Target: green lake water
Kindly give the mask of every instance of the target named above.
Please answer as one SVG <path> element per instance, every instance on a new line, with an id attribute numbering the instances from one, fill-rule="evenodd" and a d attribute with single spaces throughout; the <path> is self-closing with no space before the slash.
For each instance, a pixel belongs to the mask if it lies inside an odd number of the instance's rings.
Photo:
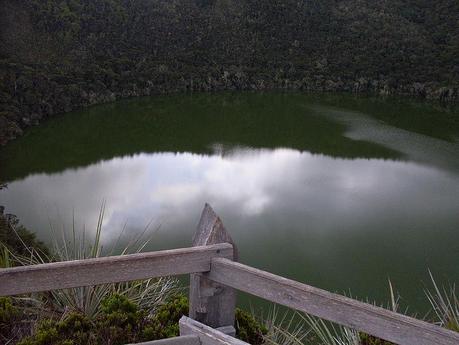
<path id="1" fill-rule="evenodd" d="M 116 240 L 123 229 L 126 241 L 144 230 L 147 223 L 156 232 L 148 250 L 189 246 L 204 203 L 210 203 L 222 219 L 238 246 L 242 262 L 325 289 L 384 304 L 389 300 L 388 278 L 402 298 L 401 305 L 421 315 L 427 307 L 423 289 L 429 283 L 428 268 L 440 283 L 459 282 L 459 115 L 457 111 L 405 100 L 369 98 L 338 95 L 305 95 L 294 93 L 223 93 L 164 96 L 134 99 L 94 107 L 57 117 L 29 130 L 21 137 L 0 150 L 0 180 L 8 182 L 8 188 L 0 192 L 0 203 L 45 241 L 51 241 L 50 226 L 71 228 L 73 214 L 77 228 L 95 229 L 102 199 L 106 201 L 103 238 L 106 247 Z"/>

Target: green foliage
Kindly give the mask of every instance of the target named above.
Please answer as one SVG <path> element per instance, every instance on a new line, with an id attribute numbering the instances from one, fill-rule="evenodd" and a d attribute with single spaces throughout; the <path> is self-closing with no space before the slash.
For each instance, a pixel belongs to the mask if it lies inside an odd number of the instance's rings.
<path id="1" fill-rule="evenodd" d="M 102 313 L 94 320 L 90 319 L 82 313 L 74 312 L 68 314 L 61 320 L 46 319 L 40 322 L 33 336 L 24 339 L 17 345 L 77 345 L 81 344 L 96 345 L 102 344 L 121 345 L 132 342 L 138 342 L 142 339 L 141 334 L 145 324 L 148 322 L 147 317 L 147 313 L 138 309 L 138 306 L 123 296 L 117 295 L 113 295 L 103 300 L 101 304 Z"/>
<path id="2" fill-rule="evenodd" d="M 1 329 L 6 325 L 10 323 L 18 317 L 19 313 L 19 312 L 16 307 L 13 306 L 12 299 L 8 297 L 0 297 L 0 329 Z"/>
<path id="3" fill-rule="evenodd" d="M 149 315 L 145 310 L 141 310 L 137 305 L 125 297 L 116 294 L 104 299 L 101 303 L 101 312 L 96 319 L 92 320 L 83 314 L 76 312 L 72 312 L 66 315 L 62 320 L 46 319 L 40 322 L 33 336 L 24 339 L 17 345 L 76 345 L 80 344 L 97 345 L 119 345 L 174 337 L 179 335 L 179 321 L 182 316 L 188 314 L 188 299 L 183 296 L 177 296 L 161 306 L 153 315 Z M 254 345 L 263 344 L 263 337 L 267 332 L 266 328 L 259 323 L 247 312 L 236 309 L 236 325 L 237 337 Z M 16 313 L 11 301 L 7 301 L 4 315 L 10 320 L 15 317 Z"/>
<path id="4" fill-rule="evenodd" d="M 144 329 L 144 339 L 160 339 L 172 337 L 179 335 L 179 329 L 178 322 L 183 315 L 188 315 L 189 306 L 187 298 L 183 296 L 178 296 L 166 304 L 159 307 L 148 326 Z"/>
<path id="5" fill-rule="evenodd" d="M 105 343 L 117 345 L 118 344 L 122 345 L 128 343 L 137 341 L 142 333 L 146 320 L 147 313 L 138 309 L 138 306 L 124 296 L 114 295 L 102 300 L 101 307 L 102 312 L 97 320 L 97 328 L 99 331 L 99 336 L 103 339 Z"/>
<path id="6" fill-rule="evenodd" d="M 7 247 L 0 243 L 0 268 L 5 268 L 12 267 L 13 265 L 11 258 L 10 252 Z"/>
<path id="7" fill-rule="evenodd" d="M 58 332 L 66 338 L 72 338 L 77 339 L 77 343 L 89 343 L 89 333 L 93 326 L 93 324 L 90 319 L 82 314 L 73 312 L 71 313 L 63 320 L 58 324 Z"/>
<path id="8" fill-rule="evenodd" d="M 150 323 L 144 330 L 144 339 L 160 339 L 178 336 L 179 332 L 178 322 L 183 315 L 188 315 L 189 307 L 187 298 L 183 296 L 178 296 L 159 308 L 153 317 Z M 261 324 L 249 313 L 238 308 L 237 307 L 235 316 L 236 318 L 235 324 L 236 332 L 236 337 L 249 343 L 255 345 L 262 344 L 264 339 L 263 336 L 267 333 L 267 329 Z"/>
<path id="9" fill-rule="evenodd" d="M 246 311 L 236 308 L 236 320 L 235 324 L 236 332 L 236 337 L 250 344 L 255 345 L 263 344 L 264 340 L 264 336 L 268 333 L 268 329 L 263 325 L 258 322 L 251 314 Z"/>
<path id="10" fill-rule="evenodd" d="M 118 295 L 114 295 L 107 298 L 103 300 L 101 304 L 101 311 L 107 315 L 120 314 L 133 315 L 138 312 L 138 307 L 133 303 L 123 296 Z"/>
<path id="11" fill-rule="evenodd" d="M 0 297 L 0 344 L 6 343 L 11 340 L 15 338 L 17 326 L 23 316 L 20 310 L 15 306 L 12 298 L 6 297 Z"/>
<path id="12" fill-rule="evenodd" d="M 51 320 L 47 319 L 40 322 L 33 336 L 25 338 L 18 343 L 18 345 L 68 345 L 91 344 L 95 344 L 92 338 L 93 334 L 91 332 L 93 328 L 89 320 L 81 314 L 71 313 L 64 320 L 60 321 Z"/>

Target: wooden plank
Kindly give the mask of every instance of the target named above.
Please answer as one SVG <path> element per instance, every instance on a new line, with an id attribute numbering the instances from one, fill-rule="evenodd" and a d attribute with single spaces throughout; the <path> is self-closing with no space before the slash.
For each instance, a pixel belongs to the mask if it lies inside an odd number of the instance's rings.
<path id="1" fill-rule="evenodd" d="M 19 294 L 59 289 L 144 279 L 164 276 L 186 274 L 193 272 L 204 272 L 209 270 L 211 258 L 218 257 L 232 257 L 233 251 L 231 244 L 219 244 L 212 246 L 203 246 L 128 255 L 62 262 L 0 269 L 0 296 Z"/>
<path id="2" fill-rule="evenodd" d="M 233 326 L 235 319 L 236 293 L 234 289 L 222 285 L 211 281 L 199 275 L 192 274 L 190 278 L 190 313 L 190 317 L 214 328 L 225 326 Z M 235 247 L 231 238 L 224 227 L 222 222 L 210 206 L 207 203 L 204 208 L 195 234 L 193 240 L 193 246 L 199 246 L 212 245 L 220 243 L 231 243 Z M 237 256 L 236 248 L 235 253 L 233 258 Z"/>
<path id="3" fill-rule="evenodd" d="M 235 330 L 234 326 L 223 326 L 215 329 L 221 332 L 230 336 L 235 337 L 236 333 L 236 328 Z"/>
<path id="4" fill-rule="evenodd" d="M 237 339 L 218 330 L 210 327 L 190 318 L 184 316 L 179 320 L 180 334 L 183 335 L 197 335 L 200 340 L 202 345 L 251 345 L 247 343 Z"/>
<path id="5" fill-rule="evenodd" d="M 187 336 L 182 336 L 153 341 L 139 343 L 131 344 L 127 344 L 130 345 L 201 345 L 201 343 L 199 337 L 195 335 L 185 335 Z"/>
<path id="6" fill-rule="evenodd" d="M 381 308 L 291 280 L 226 259 L 216 258 L 212 260 L 211 272 L 202 274 L 208 278 L 217 282 L 295 309 L 387 340 L 402 345 L 459 345 L 459 334 L 429 323 L 422 321 Z"/>

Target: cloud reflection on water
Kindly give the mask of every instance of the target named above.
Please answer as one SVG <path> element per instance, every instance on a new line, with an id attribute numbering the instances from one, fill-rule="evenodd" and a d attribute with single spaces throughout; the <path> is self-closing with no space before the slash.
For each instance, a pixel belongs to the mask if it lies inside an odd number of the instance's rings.
<path id="1" fill-rule="evenodd" d="M 13 182 L 0 193 L 0 204 L 7 205 L 7 211 L 16 214 L 26 226 L 38 232 L 41 238 L 50 239 L 49 218 L 57 229 L 64 224 L 69 228 L 74 209 L 77 228 L 95 229 L 102 198 L 108 202 L 104 224 L 103 241 L 107 244 L 118 237 L 125 223 L 127 237 L 141 231 L 153 219 L 153 228 L 162 225 L 150 249 L 188 246 L 204 203 L 209 202 L 220 215 L 239 247 L 243 262 L 327 289 L 342 291 L 350 289 L 355 294 L 384 301 L 388 276 L 406 297 L 411 295 L 410 305 L 415 305 L 423 286 L 413 286 L 413 281 L 420 283 L 429 268 L 453 278 L 459 273 L 456 263 L 459 259 L 459 176 L 452 172 L 416 163 L 375 159 L 340 159 L 282 148 L 273 150 L 234 149 L 229 153 L 208 156 L 189 153 L 166 153 L 144 154 L 113 159 L 83 168 L 50 175 L 38 174 Z"/>
<path id="2" fill-rule="evenodd" d="M 0 194 L 0 203 L 8 205 L 8 211 L 18 214 L 26 225 L 42 233 L 48 229 L 48 217 L 68 220 L 73 208 L 78 224 L 95 225 L 102 198 L 107 201 L 107 211 L 104 224 L 107 230 L 105 241 L 116 234 L 127 220 L 130 231 L 143 228 L 150 220 L 162 223 L 164 232 L 193 227 L 204 202 L 209 202 L 222 214 L 238 220 L 266 217 L 272 220 L 273 226 L 290 226 L 301 232 L 305 223 L 308 231 L 372 231 L 372 224 L 383 220 L 394 226 L 400 227 L 401 222 L 420 224 L 444 217 L 448 218 L 458 210 L 459 178 L 446 172 L 412 163 L 367 159 L 337 159 L 289 149 L 261 150 L 249 150 L 239 149 L 228 155 L 206 156 L 188 153 L 177 154 L 171 153 L 142 154 L 131 157 L 117 158 L 80 169 L 50 175 L 38 174 L 10 184 L 8 189 Z M 245 227 L 231 230 L 238 232 L 255 231 Z"/>

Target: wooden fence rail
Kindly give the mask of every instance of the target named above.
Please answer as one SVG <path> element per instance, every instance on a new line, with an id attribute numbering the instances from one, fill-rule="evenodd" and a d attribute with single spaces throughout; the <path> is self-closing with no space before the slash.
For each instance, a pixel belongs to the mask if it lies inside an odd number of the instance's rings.
<path id="1" fill-rule="evenodd" d="M 378 307 L 291 280 L 223 258 L 214 258 L 212 264 L 210 272 L 205 274 L 209 279 L 279 304 L 346 326 L 390 341 L 402 345 L 459 345 L 459 333 L 447 330 L 438 326 Z"/>
<path id="2" fill-rule="evenodd" d="M 20 294 L 60 289 L 136 280 L 209 271 L 212 257 L 233 257 L 233 249 L 231 244 L 222 243 L 220 244 L 136 254 L 91 259 L 23 266 L 0 270 L 0 296 Z"/>
<path id="3" fill-rule="evenodd" d="M 112 257 L 0 269 L 0 296 L 20 294 L 59 289 L 135 280 L 174 275 L 191 274 L 190 285 L 190 318 L 184 316 L 180 321 L 180 337 L 146 343 L 142 345 L 179 345 L 183 344 L 198 345 L 241 345 L 248 344 L 234 338 L 235 289 L 240 290 L 289 307 L 387 340 L 400 345 L 459 345 L 459 333 L 448 330 L 429 323 L 288 279 L 236 262 L 237 251 L 230 236 L 226 231 L 221 221 L 210 206 L 206 204 L 193 241 L 194 247 Z"/>

